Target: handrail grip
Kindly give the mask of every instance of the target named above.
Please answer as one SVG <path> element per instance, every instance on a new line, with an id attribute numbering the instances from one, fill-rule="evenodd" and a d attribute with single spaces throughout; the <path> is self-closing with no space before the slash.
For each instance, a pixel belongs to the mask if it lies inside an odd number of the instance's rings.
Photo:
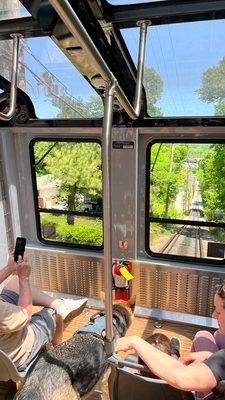
<path id="1" fill-rule="evenodd" d="M 22 35 L 18 33 L 14 33 L 10 35 L 13 39 L 13 58 L 12 62 L 11 79 L 10 96 L 9 109 L 7 113 L 4 113 L 0 112 L 0 120 L 9 121 L 14 116 L 16 107 L 17 86 L 18 72 L 18 68 L 19 48 L 19 41 L 22 36 Z"/>

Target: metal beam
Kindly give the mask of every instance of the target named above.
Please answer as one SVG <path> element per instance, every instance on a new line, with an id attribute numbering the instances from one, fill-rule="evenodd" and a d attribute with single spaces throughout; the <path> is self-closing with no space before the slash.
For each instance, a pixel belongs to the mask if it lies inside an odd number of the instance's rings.
<path id="1" fill-rule="evenodd" d="M 31 17 L 24 17 L 22 18 L 18 18 L 0 21 L 0 40 L 7 40 L 11 39 L 11 34 L 18 33 L 20 33 L 24 38 L 35 37 L 44 36 L 48 35 L 48 32 L 44 31 L 36 21 Z"/>
<path id="2" fill-rule="evenodd" d="M 225 18 L 225 0 L 217 0 L 213 1 L 209 0 L 191 0 L 187 1 L 177 0 L 169 0 L 165 1 L 159 1 L 143 4 L 124 5 L 107 7 L 104 11 L 107 12 L 108 21 L 114 24 L 118 28 L 125 28 L 134 27 L 137 20 L 145 18 L 151 20 L 153 24 L 157 25 L 184 22 L 189 22 L 193 21 Z"/>

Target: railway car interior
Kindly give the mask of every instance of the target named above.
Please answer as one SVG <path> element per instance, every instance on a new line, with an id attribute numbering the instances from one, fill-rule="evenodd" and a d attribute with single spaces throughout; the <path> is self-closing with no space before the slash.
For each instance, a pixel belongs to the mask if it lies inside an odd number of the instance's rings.
<path id="1" fill-rule="evenodd" d="M 53 297 L 88 298 L 87 305 L 81 314 L 66 325 L 63 340 L 67 339 L 96 312 L 106 308 L 106 352 L 110 357 L 114 352 L 112 313 L 113 298 L 125 298 L 136 296 L 135 318 L 127 333 L 145 338 L 157 332 L 181 339 L 181 359 L 190 351 L 192 339 L 198 330 L 205 329 L 214 332 L 218 325 L 212 317 L 215 288 L 225 277 L 224 261 L 225 241 L 225 195 L 224 182 L 225 160 L 225 0 L 220 0 L 76 0 L 0 0 L 0 268 L 4 267 L 18 237 L 26 237 L 26 251 L 32 270 L 32 282 Z M 105 382 L 101 382 L 88 399 L 125 399 L 123 386 L 121 394 L 109 389 Z M 0 382 L 0 399 L 12 398 L 9 393 L 15 393 L 15 381 Z M 176 399 L 168 386 L 162 397 L 153 395 L 154 399 Z M 105 304 L 101 299 L 101 291 L 105 291 Z M 131 384 L 128 376 L 127 391 Z"/>

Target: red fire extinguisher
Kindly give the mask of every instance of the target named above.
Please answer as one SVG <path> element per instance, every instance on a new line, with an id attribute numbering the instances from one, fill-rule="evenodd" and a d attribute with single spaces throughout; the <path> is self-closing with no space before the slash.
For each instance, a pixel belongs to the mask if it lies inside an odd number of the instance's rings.
<path id="1" fill-rule="evenodd" d="M 116 300 L 120 299 L 127 300 L 129 299 L 129 289 L 132 278 L 133 280 L 133 275 L 131 274 L 132 270 L 132 263 L 129 261 L 122 259 L 124 260 L 117 261 L 113 263 L 112 271 L 114 287 L 115 289 L 115 298 Z"/>

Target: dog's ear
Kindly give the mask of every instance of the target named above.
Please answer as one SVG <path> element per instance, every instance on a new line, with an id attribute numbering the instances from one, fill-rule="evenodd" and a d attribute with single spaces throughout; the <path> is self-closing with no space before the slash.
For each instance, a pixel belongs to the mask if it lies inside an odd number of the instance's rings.
<path id="1" fill-rule="evenodd" d="M 134 311 L 134 310 L 136 302 L 136 294 L 134 295 L 128 300 L 128 304 L 132 311 L 133 313 Z"/>

